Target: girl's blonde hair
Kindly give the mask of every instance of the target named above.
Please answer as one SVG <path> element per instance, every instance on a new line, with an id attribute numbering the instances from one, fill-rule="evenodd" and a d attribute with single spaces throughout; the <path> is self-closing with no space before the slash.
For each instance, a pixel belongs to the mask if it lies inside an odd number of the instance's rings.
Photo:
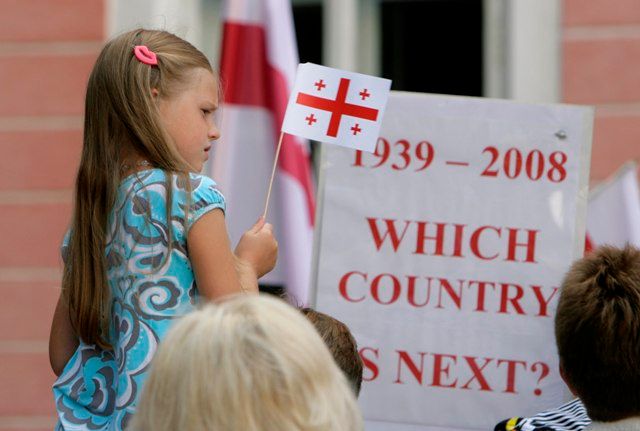
<path id="1" fill-rule="evenodd" d="M 278 299 L 258 296 L 238 296 L 217 305 L 209 305 L 185 317 L 171 329 L 157 352 L 133 422 L 133 431 L 171 431 L 178 430 L 201 431 L 312 431 L 355 431 L 363 429 L 362 419 L 352 390 L 317 332 L 300 312 Z"/>
<path id="2" fill-rule="evenodd" d="M 88 81 L 85 106 L 83 148 L 75 188 L 75 206 L 71 225 L 62 284 L 63 291 L 70 310 L 70 320 L 78 336 L 86 343 L 109 349 L 108 331 L 110 316 L 110 295 L 106 271 L 105 252 L 107 224 L 109 213 L 114 205 L 122 169 L 127 157 L 134 154 L 167 172 L 167 218 L 169 222 L 172 203 L 172 174 L 188 175 L 189 166 L 180 155 L 161 123 L 159 112 L 151 89 L 156 89 L 161 98 L 170 98 L 187 83 L 191 72 L 198 67 L 213 72 L 210 63 L 202 53 L 183 39 L 164 31 L 138 29 L 119 36 L 106 44 L 99 56 Z M 134 55 L 135 45 L 145 45 L 157 55 L 158 66 L 150 66 L 139 61 Z"/>

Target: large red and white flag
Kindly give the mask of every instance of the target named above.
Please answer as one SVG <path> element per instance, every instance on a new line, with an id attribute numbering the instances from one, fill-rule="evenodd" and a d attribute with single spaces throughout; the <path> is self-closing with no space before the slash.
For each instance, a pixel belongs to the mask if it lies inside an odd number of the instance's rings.
<path id="1" fill-rule="evenodd" d="M 232 241 L 237 241 L 245 229 L 249 228 L 263 212 L 278 137 L 295 76 L 298 60 L 290 0 L 226 0 L 224 10 L 224 24 L 221 63 L 221 76 L 224 92 L 224 103 L 221 114 L 221 139 L 216 148 L 210 172 L 227 198 L 227 224 Z M 293 135 L 285 135 L 279 160 L 268 221 L 274 224 L 276 237 L 279 243 L 279 257 L 277 267 L 261 281 L 270 284 L 282 284 L 297 303 L 306 304 L 308 300 L 313 235 L 314 195 L 307 142 Z"/>
<path id="2" fill-rule="evenodd" d="M 327 143 L 332 143 L 359 150 L 374 152 L 391 84 L 391 80 L 331 68 L 310 63 L 299 64 L 294 88 L 291 94 L 282 128 L 284 132 Z"/>
<path id="3" fill-rule="evenodd" d="M 609 179 L 594 189 L 590 194 L 587 213 L 587 231 L 586 250 L 597 246 L 606 244 L 621 247 L 628 243 L 640 248 L 640 191 L 638 183 L 638 165 L 633 162 L 628 162 L 616 173 Z"/>

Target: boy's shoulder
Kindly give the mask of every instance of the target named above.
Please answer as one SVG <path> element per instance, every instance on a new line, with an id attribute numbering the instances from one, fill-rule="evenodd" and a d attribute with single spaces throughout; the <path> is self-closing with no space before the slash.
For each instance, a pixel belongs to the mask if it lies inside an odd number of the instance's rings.
<path id="1" fill-rule="evenodd" d="M 590 425 L 591 421 L 582 402 L 577 398 L 558 407 L 553 408 L 529 417 L 514 417 L 502 421 L 495 426 L 494 431 L 581 431 Z"/>

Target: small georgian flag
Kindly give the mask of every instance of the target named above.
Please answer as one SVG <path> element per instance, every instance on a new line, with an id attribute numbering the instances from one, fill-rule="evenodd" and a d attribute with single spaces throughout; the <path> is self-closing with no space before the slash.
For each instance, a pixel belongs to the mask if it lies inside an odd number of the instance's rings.
<path id="1" fill-rule="evenodd" d="M 335 144 L 359 150 L 374 152 L 391 84 L 391 80 L 326 67 L 310 63 L 305 63 L 298 66 L 294 87 L 289 100 L 282 128 L 283 132 L 322 142 Z"/>

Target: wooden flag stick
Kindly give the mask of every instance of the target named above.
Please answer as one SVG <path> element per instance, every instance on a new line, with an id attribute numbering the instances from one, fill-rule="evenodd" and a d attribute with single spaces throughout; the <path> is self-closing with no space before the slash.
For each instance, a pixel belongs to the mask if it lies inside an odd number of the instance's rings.
<path id="1" fill-rule="evenodd" d="M 266 199 L 265 208 L 263 214 L 263 218 L 266 220 L 270 198 L 271 193 L 274 179 L 277 165 L 278 163 L 279 155 L 284 134 L 285 133 L 281 131 L 275 155 L 273 167 L 267 195 Z"/>

